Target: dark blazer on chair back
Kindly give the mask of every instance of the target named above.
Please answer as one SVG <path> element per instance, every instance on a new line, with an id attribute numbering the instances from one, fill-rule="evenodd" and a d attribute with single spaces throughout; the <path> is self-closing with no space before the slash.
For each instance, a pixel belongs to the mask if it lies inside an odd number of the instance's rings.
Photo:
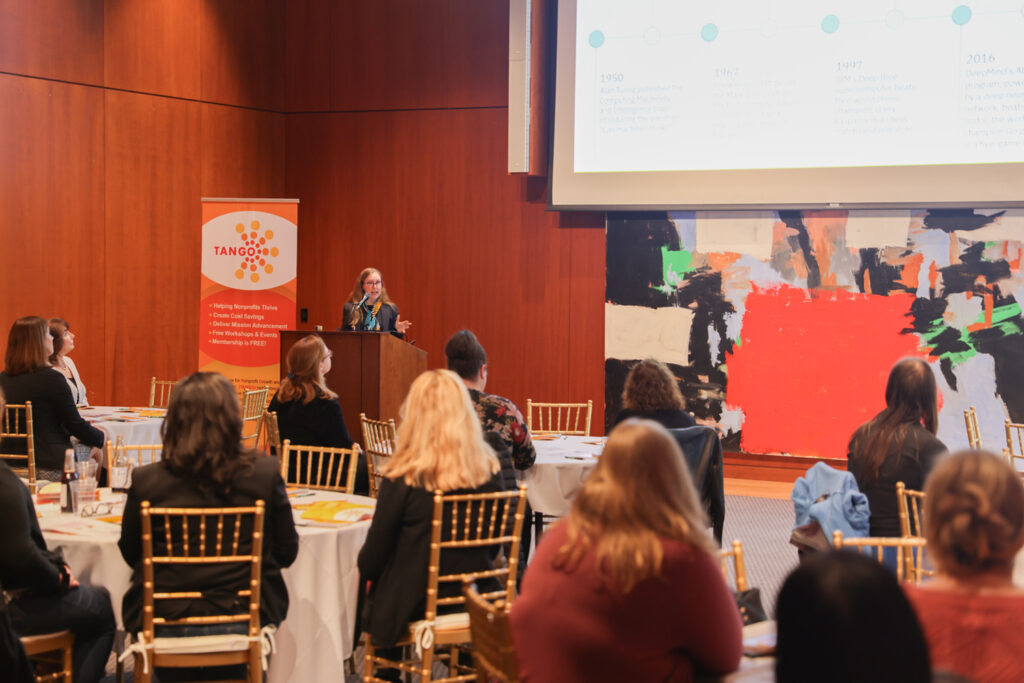
<path id="1" fill-rule="evenodd" d="M 709 516 L 716 541 L 721 545 L 725 515 L 723 458 L 720 441 L 716 429 L 705 426 L 692 427 L 669 430 L 682 450 L 694 480 L 694 485 Z"/>

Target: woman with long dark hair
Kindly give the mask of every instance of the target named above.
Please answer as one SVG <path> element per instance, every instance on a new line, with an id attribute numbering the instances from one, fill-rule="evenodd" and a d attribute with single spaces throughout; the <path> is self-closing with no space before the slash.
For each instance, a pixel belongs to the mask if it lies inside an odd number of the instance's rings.
<path id="1" fill-rule="evenodd" d="M 75 347 L 75 336 L 67 322 L 60 318 L 51 318 L 49 322 L 50 334 L 53 340 L 53 352 L 49 358 L 51 365 L 63 375 L 70 389 L 76 406 L 85 407 L 89 405 L 85 386 L 81 378 L 75 363 L 68 355 Z"/>
<path id="2" fill-rule="evenodd" d="M 370 331 L 384 331 L 389 332 L 401 338 L 411 325 L 411 321 L 400 319 L 397 306 L 389 297 L 380 272 L 377 268 L 367 267 L 362 270 L 357 279 L 349 300 L 345 303 L 342 324 L 343 330 Z"/>
<path id="3" fill-rule="evenodd" d="M 141 501 L 148 501 L 155 507 L 249 507 L 259 500 L 266 502 L 264 529 L 260 617 L 263 624 L 279 624 L 287 614 L 289 600 L 281 569 L 291 565 L 298 552 L 298 539 L 278 460 L 241 446 L 242 419 L 239 401 L 233 385 L 221 374 L 197 372 L 179 381 L 172 391 L 163 428 L 163 459 L 135 470 L 125 506 L 119 547 L 126 562 L 132 567 L 131 585 L 123 600 L 124 625 L 129 634 L 141 628 L 142 564 Z M 233 592 L 225 593 L 223 586 L 236 584 L 241 571 L 247 577 L 249 569 L 232 565 L 197 565 L 187 572 L 177 567 L 173 573 L 158 573 L 156 578 L 163 590 L 189 590 L 201 592 L 203 597 L 174 602 L 175 617 L 223 613 L 223 604 L 241 599 Z"/>
<path id="4" fill-rule="evenodd" d="M 54 352 L 53 341 L 47 321 L 37 315 L 17 319 L 10 330 L 5 358 L 5 369 L 0 374 L 0 385 L 10 404 L 22 404 L 31 400 L 33 410 L 35 451 L 37 478 L 59 481 L 66 451 L 72 448 L 70 436 L 74 436 L 92 450 L 93 457 L 99 461 L 103 455 L 99 449 L 106 443 L 104 433 L 86 422 L 79 414 L 64 376 L 50 365 L 50 357 Z"/>
<path id="5" fill-rule="evenodd" d="M 738 667 L 742 645 L 740 614 L 719 570 L 716 547 L 679 446 L 666 429 L 653 421 L 630 419 L 613 430 L 602 455 L 573 502 L 569 516 L 548 531 L 525 572 L 521 594 L 512 607 L 511 622 L 522 679 L 537 683 L 569 681 L 691 681 L 696 672 L 719 676 Z"/>
<path id="6" fill-rule="evenodd" d="M 870 536 L 900 536 L 900 531 L 895 483 L 902 481 L 908 489 L 920 490 L 937 457 L 947 450 L 945 445 L 936 438 L 938 415 L 936 382 L 928 362 L 918 358 L 904 358 L 891 369 L 885 392 L 886 407 L 868 422 L 860 426 L 851 437 L 848 450 L 848 468 L 854 475 L 861 492 L 867 496 L 871 512 Z"/>

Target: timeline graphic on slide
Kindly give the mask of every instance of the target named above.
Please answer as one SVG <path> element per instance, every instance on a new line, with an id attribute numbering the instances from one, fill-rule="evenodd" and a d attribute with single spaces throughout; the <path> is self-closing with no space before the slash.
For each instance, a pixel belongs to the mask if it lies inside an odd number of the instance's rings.
<path id="1" fill-rule="evenodd" d="M 1024 161 L 1024 0 L 745 0 L 686 2 L 675 0 L 577 0 L 575 67 L 575 128 L 574 169 L 576 173 L 997 163 Z"/>

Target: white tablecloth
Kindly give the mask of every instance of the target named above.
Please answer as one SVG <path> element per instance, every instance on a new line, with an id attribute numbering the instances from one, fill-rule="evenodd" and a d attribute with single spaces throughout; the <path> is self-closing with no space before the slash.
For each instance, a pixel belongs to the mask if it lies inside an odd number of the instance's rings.
<path id="1" fill-rule="evenodd" d="M 122 437 L 124 443 L 128 445 L 137 445 L 158 444 L 162 443 L 160 431 L 163 420 L 163 416 L 139 416 L 138 410 L 152 411 L 156 409 L 106 406 L 92 406 L 78 409 L 82 417 L 96 427 L 104 431 L 111 442 L 116 443 L 118 436 Z"/>
<path id="2" fill-rule="evenodd" d="M 537 512 L 562 518 L 569 513 L 571 502 L 594 466 L 604 446 L 604 439 L 600 437 L 570 436 L 557 436 L 553 441 L 542 435 L 533 439 L 537 454 L 535 464 L 526 470 L 517 472 L 518 480 L 528 485 L 527 496 L 532 509 Z"/>
<path id="3" fill-rule="evenodd" d="M 300 510 L 294 510 L 300 541 L 298 557 L 293 565 L 282 572 L 291 598 L 289 612 L 276 635 L 277 653 L 271 659 L 268 681 L 319 681 L 333 671 L 340 677 L 346 659 L 352 653 L 358 585 L 357 556 L 369 530 L 370 521 L 340 525 L 319 525 L 300 519 Z M 40 523 L 49 549 L 62 548 L 66 559 L 77 579 L 83 584 L 104 586 L 110 591 L 118 627 L 122 628 L 121 601 L 130 584 L 130 569 L 124 561 L 116 544 L 120 536 L 120 525 L 60 514 L 56 505 L 39 505 Z M 294 505 L 326 500 L 345 500 L 375 506 L 375 499 L 320 491 L 310 495 L 292 491 Z M 104 491 L 104 501 L 112 497 L 109 491 Z"/>

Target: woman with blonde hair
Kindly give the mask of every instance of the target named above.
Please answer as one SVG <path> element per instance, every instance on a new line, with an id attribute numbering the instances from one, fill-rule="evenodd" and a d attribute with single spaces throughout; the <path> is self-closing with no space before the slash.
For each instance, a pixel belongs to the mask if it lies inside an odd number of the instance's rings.
<path id="1" fill-rule="evenodd" d="M 385 647 L 393 645 L 405 631 L 409 622 L 421 617 L 424 612 L 434 491 L 457 493 L 483 493 L 503 490 L 499 462 L 485 441 L 479 420 L 465 385 L 455 373 L 448 370 L 432 370 L 423 373 L 415 380 L 401 408 L 396 451 L 384 474 L 371 527 L 358 559 L 361 574 L 371 585 L 363 629 L 370 633 L 376 646 Z M 480 547 L 447 552 L 442 556 L 441 574 L 475 571 L 491 568 L 492 549 Z M 491 585 L 481 585 L 481 590 L 501 590 L 493 579 Z"/>
<path id="2" fill-rule="evenodd" d="M 356 331 L 385 331 L 402 338 L 412 322 L 400 318 L 397 305 L 388 296 L 380 271 L 375 268 L 367 267 L 362 270 L 355 283 L 352 294 L 344 306 L 342 329 Z"/>
<path id="3" fill-rule="evenodd" d="M 930 558 L 937 569 L 937 577 L 926 585 L 905 587 L 923 629 L 930 650 L 933 669 L 952 672 L 978 683 L 1024 680 L 1024 593 L 1012 580 L 1015 557 L 1024 545 L 1024 490 L 1018 473 L 1001 457 L 982 451 L 964 451 L 943 459 L 930 474 L 925 486 L 924 529 Z"/>
<path id="4" fill-rule="evenodd" d="M 654 420 L 668 429 L 691 427 L 697 425 L 694 419 L 685 409 L 685 403 L 677 382 L 667 366 L 659 360 L 648 358 L 636 364 L 627 375 L 622 395 L 623 408 L 614 420 L 616 425 L 627 419 L 636 417 Z"/>
<path id="5" fill-rule="evenodd" d="M 337 394 L 326 385 L 325 376 L 330 370 L 332 354 L 320 336 L 309 335 L 296 342 L 289 350 L 286 360 L 288 372 L 268 407 L 268 411 L 276 413 L 281 437 L 296 445 L 344 448 L 353 448 L 354 442 L 347 428 Z M 364 458 L 357 458 L 356 493 L 367 495 L 369 487 L 367 468 Z"/>
<path id="6" fill-rule="evenodd" d="M 718 567 L 716 546 L 707 531 L 707 524 L 683 456 L 675 440 L 662 426 L 652 421 L 629 419 L 612 432 L 597 465 L 575 498 L 569 517 L 549 530 L 525 573 L 522 592 L 512 608 L 511 620 L 520 672 L 523 681 L 690 681 L 697 672 L 718 676 L 738 667 L 742 649 L 740 615 Z"/>

